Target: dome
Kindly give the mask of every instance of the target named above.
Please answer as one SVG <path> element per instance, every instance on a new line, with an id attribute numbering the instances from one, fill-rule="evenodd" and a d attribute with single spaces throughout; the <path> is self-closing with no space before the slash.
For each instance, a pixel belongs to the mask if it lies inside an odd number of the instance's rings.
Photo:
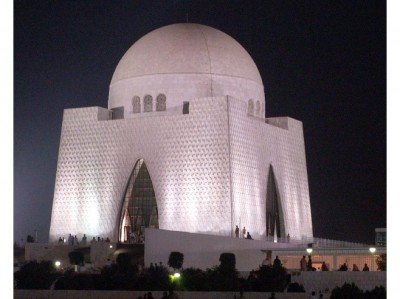
<path id="1" fill-rule="evenodd" d="M 224 96 L 229 95 L 237 99 L 259 101 L 264 111 L 264 89 L 261 77 L 256 65 L 245 49 L 236 41 L 225 33 L 210 27 L 198 24 L 183 23 L 166 26 L 153 31 L 144 36 L 131 46 L 119 62 L 113 75 L 110 86 L 108 107 L 110 109 L 123 106 L 126 114 L 134 110 L 133 99 L 155 98 L 161 95 L 166 99 L 166 109 L 179 105 L 194 98 Z"/>

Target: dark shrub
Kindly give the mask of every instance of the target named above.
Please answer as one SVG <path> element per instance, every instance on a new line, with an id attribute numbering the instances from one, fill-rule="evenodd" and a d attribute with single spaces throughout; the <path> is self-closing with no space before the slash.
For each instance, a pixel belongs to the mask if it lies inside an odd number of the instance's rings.
<path id="1" fill-rule="evenodd" d="M 56 270 L 54 264 L 50 261 L 43 261 L 39 263 L 35 261 L 32 261 L 22 266 L 15 274 L 16 285 L 17 289 L 49 289 L 51 285 L 59 275 Z"/>
<path id="2" fill-rule="evenodd" d="M 335 287 L 332 291 L 330 299 L 360 299 L 364 298 L 363 292 L 353 283 L 352 284 L 346 283 L 341 287 Z"/>
<path id="3" fill-rule="evenodd" d="M 288 278 L 286 269 L 282 267 L 260 267 L 256 274 L 257 278 L 255 282 L 255 290 L 261 292 L 283 292 L 286 287 L 288 283 Z"/>
<path id="4" fill-rule="evenodd" d="M 188 291 L 204 291 L 208 289 L 208 285 L 209 285 L 206 274 L 203 270 L 195 268 L 190 268 L 182 270 L 181 275 L 182 286 L 183 290 Z"/>
<path id="5" fill-rule="evenodd" d="M 373 290 L 369 291 L 366 291 L 364 297 L 366 299 L 385 299 L 387 298 L 386 289 L 382 286 L 377 287 L 377 285 Z"/>
<path id="6" fill-rule="evenodd" d="M 304 286 L 296 282 L 295 283 L 291 283 L 288 285 L 287 292 L 292 292 L 296 293 L 301 292 L 305 292 Z"/>

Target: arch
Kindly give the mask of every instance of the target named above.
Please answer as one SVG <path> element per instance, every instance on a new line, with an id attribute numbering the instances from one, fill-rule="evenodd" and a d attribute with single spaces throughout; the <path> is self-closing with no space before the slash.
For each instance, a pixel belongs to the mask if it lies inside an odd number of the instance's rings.
<path id="1" fill-rule="evenodd" d="M 249 99 L 248 102 L 248 114 L 253 116 L 254 114 L 254 101 L 251 99 Z"/>
<path id="2" fill-rule="evenodd" d="M 132 103 L 133 113 L 139 113 L 141 112 L 141 108 L 140 97 L 138 96 L 134 96 L 132 100 Z"/>
<path id="3" fill-rule="evenodd" d="M 266 233 L 267 237 L 274 237 L 275 235 L 279 238 L 283 237 L 285 232 L 284 227 L 283 215 L 281 215 L 281 203 L 278 189 L 276 183 L 276 181 L 272 165 L 270 165 L 268 175 L 267 187 L 266 204 Z"/>
<path id="4" fill-rule="evenodd" d="M 139 159 L 136 163 L 130 177 L 123 197 L 124 201 L 122 207 L 119 229 L 119 242 L 132 242 L 131 237 L 135 236 L 135 241 L 137 241 L 139 235 L 144 235 L 144 229 L 150 227 L 155 228 L 159 228 L 158 219 L 158 209 L 154 189 L 150 175 L 146 165 L 143 159 Z"/>
<path id="5" fill-rule="evenodd" d="M 164 94 L 160 94 L 157 96 L 156 103 L 156 111 L 166 111 L 166 96 Z"/>
<path id="6" fill-rule="evenodd" d="M 153 110 L 153 99 L 151 95 L 146 95 L 144 98 L 144 112 L 152 112 Z"/>

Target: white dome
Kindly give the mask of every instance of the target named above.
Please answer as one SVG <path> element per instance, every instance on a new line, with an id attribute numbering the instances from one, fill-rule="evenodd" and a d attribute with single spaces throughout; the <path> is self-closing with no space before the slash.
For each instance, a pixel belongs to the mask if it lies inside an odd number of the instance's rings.
<path id="1" fill-rule="evenodd" d="M 126 112 L 132 111 L 132 100 L 135 96 L 143 99 L 147 94 L 155 98 L 160 94 L 166 95 L 166 109 L 179 105 L 194 98 L 230 95 L 238 99 L 259 101 L 264 111 L 264 90 L 261 77 L 256 65 L 245 49 L 236 41 L 225 33 L 210 27 L 198 24 L 183 23 L 166 26 L 150 32 L 132 45 L 122 58 L 116 68 L 111 81 L 108 105 L 109 109 L 123 106 Z"/>

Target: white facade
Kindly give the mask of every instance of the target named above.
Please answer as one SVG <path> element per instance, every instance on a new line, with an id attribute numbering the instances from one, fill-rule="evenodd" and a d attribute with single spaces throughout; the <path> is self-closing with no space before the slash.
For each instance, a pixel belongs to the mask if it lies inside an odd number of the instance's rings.
<path id="1" fill-rule="evenodd" d="M 312 226 L 302 122 L 286 117 L 264 119 L 265 100 L 261 79 L 253 60 L 238 43 L 224 33 L 206 26 L 191 24 L 176 24 L 153 31 L 134 44 L 122 58 L 115 72 L 110 86 L 109 109 L 97 107 L 70 109 L 64 111 L 49 241 L 70 235 L 110 238 L 113 242 L 121 240 L 123 212 L 126 206 L 124 200 L 129 180 L 137 162 L 142 159 L 146 164 L 156 198 L 159 229 L 224 236 L 232 236 L 236 225 L 245 226 L 253 238 L 262 239 L 268 234 L 290 235 L 291 239 L 312 238 Z M 275 223 L 268 223 L 267 210 L 277 215 Z"/>

